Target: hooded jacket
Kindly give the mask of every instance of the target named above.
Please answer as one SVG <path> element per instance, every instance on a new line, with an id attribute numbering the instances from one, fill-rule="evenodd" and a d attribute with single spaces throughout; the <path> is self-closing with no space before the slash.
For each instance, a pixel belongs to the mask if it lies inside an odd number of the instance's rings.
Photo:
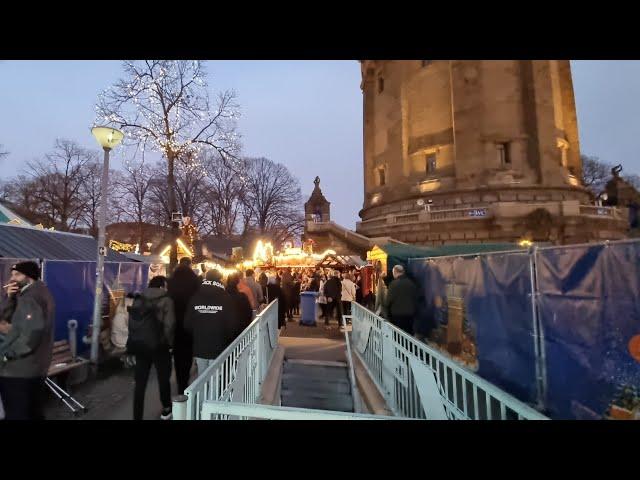
<path id="1" fill-rule="evenodd" d="M 0 310 L 0 317 L 10 320 L 12 327 L 0 345 L 0 377 L 29 378 L 46 377 L 52 358 L 54 338 L 55 304 L 54 299 L 45 285 L 42 281 L 36 281 L 5 301 Z"/>
<path id="2" fill-rule="evenodd" d="M 233 299 L 225 290 L 224 285 L 218 282 L 205 280 L 189 302 L 185 313 L 184 328 L 193 338 L 193 353 L 194 357 L 212 360 L 216 359 L 234 339 L 236 331 L 236 318 L 235 305 Z"/>
<path id="3" fill-rule="evenodd" d="M 176 321 L 174 310 L 174 303 L 165 290 L 160 288 L 147 288 L 142 292 L 141 296 L 149 300 L 153 301 L 157 308 L 158 318 L 162 325 L 165 336 L 165 342 L 169 347 L 173 347 Z"/>
<path id="4" fill-rule="evenodd" d="M 200 287 L 201 283 L 198 279 L 197 275 L 188 267 L 184 266 L 179 266 L 168 280 L 168 293 L 173 302 L 176 322 L 175 331 L 175 337 L 176 349 L 184 343 L 191 345 L 192 339 L 185 330 L 183 324 L 187 306 L 191 298 Z"/>

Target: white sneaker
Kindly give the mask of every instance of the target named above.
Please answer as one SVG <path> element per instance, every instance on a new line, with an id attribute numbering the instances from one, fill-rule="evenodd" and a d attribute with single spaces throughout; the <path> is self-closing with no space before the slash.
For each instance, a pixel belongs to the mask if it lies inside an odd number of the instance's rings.
<path id="1" fill-rule="evenodd" d="M 172 412 L 170 411 L 167 413 L 161 413 L 160 419 L 163 420 L 171 420 L 172 418 Z"/>

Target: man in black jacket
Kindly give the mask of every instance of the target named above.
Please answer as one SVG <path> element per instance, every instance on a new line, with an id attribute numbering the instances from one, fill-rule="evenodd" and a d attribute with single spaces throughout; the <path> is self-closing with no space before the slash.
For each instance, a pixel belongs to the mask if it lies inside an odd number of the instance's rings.
<path id="1" fill-rule="evenodd" d="M 54 337 L 55 304 L 52 296 L 43 282 L 39 281 L 40 275 L 39 266 L 33 262 L 24 262 L 12 265 L 11 280 L 7 287 L 8 298 L 0 308 L 0 334 L 5 337 L 0 345 L 0 397 L 3 401 L 7 420 L 17 419 L 38 420 L 45 419 L 42 410 L 42 395 L 43 383 L 51 363 Z"/>
<path id="2" fill-rule="evenodd" d="M 395 265 L 392 270 L 394 279 L 389 286 L 385 301 L 386 310 L 389 314 L 391 323 L 410 335 L 413 335 L 413 324 L 415 315 L 417 311 L 418 297 L 419 292 L 412 280 L 407 277 L 403 266 L 399 265 Z"/>
<path id="3" fill-rule="evenodd" d="M 182 395 L 189 384 L 191 367 L 193 363 L 193 339 L 190 333 L 184 329 L 184 324 L 185 312 L 189 302 L 200 286 L 201 282 L 191 268 L 189 259 L 183 258 L 171 277 L 168 281 L 168 295 L 173 300 L 175 315 L 175 333 L 173 345 L 173 353 L 178 394 Z"/>
<path id="4" fill-rule="evenodd" d="M 327 314 L 325 318 L 325 325 L 329 326 L 329 320 L 333 314 L 334 308 L 336 312 L 336 317 L 339 326 L 341 324 L 342 316 L 342 306 L 341 301 L 342 285 L 340 279 L 340 275 L 339 271 L 335 270 L 332 277 L 324 284 L 324 293 L 327 299 Z"/>
<path id="5" fill-rule="evenodd" d="M 219 271 L 213 269 L 206 272 L 206 279 L 192 298 L 188 305 L 185 315 L 184 327 L 193 337 L 193 352 L 198 368 L 198 375 L 202 374 L 205 369 L 233 342 L 236 331 L 236 314 L 234 301 L 221 282 L 222 276 Z"/>

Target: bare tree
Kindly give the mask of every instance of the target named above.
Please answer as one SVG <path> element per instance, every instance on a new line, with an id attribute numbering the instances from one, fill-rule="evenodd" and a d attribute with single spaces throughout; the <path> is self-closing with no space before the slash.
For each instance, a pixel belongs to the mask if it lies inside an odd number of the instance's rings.
<path id="1" fill-rule="evenodd" d="M 202 226 L 206 229 L 206 233 L 218 236 L 229 236 L 235 234 L 238 221 L 244 206 L 245 186 L 239 176 L 230 171 L 221 159 L 214 155 L 208 157 L 204 163 L 205 167 L 204 171 L 207 182 L 204 187 L 203 196 L 204 203 L 203 207 Z M 247 230 L 251 218 L 250 214 L 245 219 L 243 233 Z"/>
<path id="2" fill-rule="evenodd" d="M 150 191 L 152 180 L 152 169 L 142 161 L 140 162 L 127 162 L 124 166 L 124 172 L 120 172 L 115 177 L 113 182 L 119 199 L 119 209 L 123 217 L 138 224 L 138 244 L 143 245 L 145 240 L 144 235 L 144 223 L 148 222 L 151 218 Z"/>
<path id="3" fill-rule="evenodd" d="M 625 181 L 626 181 L 631 185 L 637 190 L 640 191 L 640 175 L 636 174 L 631 174 L 623 177 Z"/>
<path id="4" fill-rule="evenodd" d="M 582 165 L 582 179 L 583 185 L 595 195 L 597 195 L 603 191 L 606 183 L 611 176 L 611 171 L 612 165 L 602 161 L 597 157 L 581 155 Z"/>
<path id="5" fill-rule="evenodd" d="M 80 222 L 88 231 L 91 236 L 97 238 L 99 226 L 99 209 L 102 201 L 101 178 L 103 165 L 96 160 L 90 162 L 85 165 L 84 180 L 79 191 L 80 200 L 83 206 L 80 216 Z M 108 183 L 107 196 L 109 202 L 108 209 L 108 218 L 116 222 L 119 220 L 118 211 L 120 207 L 119 197 L 115 194 L 117 189 L 114 179 L 118 178 L 118 171 L 111 170 L 108 177 L 113 180 Z"/>
<path id="6" fill-rule="evenodd" d="M 254 159 L 247 159 L 246 188 L 245 200 L 252 212 L 253 225 L 260 234 L 269 234 L 277 244 L 302 232 L 303 222 L 300 185 L 298 181 L 285 166 L 265 158 L 258 158 Z"/>
<path id="7" fill-rule="evenodd" d="M 175 164 L 181 158 L 185 158 L 187 153 L 196 154 L 204 147 L 215 149 L 226 160 L 232 165 L 239 147 L 235 121 L 238 114 L 234 91 L 226 91 L 219 94 L 215 106 L 210 102 L 204 69 L 199 61 L 170 60 L 148 60 L 137 62 L 123 62 L 125 77 L 101 95 L 97 105 L 97 122 L 119 124 L 128 135 L 127 143 L 134 143 L 143 150 L 150 147 L 162 153 L 166 160 L 167 170 L 168 214 L 176 210 L 175 185 Z M 177 248 L 174 243 L 170 256 L 170 271 L 177 265 Z M 174 236 L 178 235 L 177 224 L 173 223 Z"/>
<path id="8" fill-rule="evenodd" d="M 27 162 L 28 169 L 31 179 L 32 195 L 39 213 L 44 214 L 56 228 L 67 232 L 77 227 L 85 207 L 82 200 L 82 189 L 89 174 L 88 164 L 96 161 L 96 154 L 86 150 L 73 141 L 57 139 L 52 153 L 46 155 L 46 159 Z"/>
<path id="9" fill-rule="evenodd" d="M 9 152 L 5 150 L 4 151 L 4 147 L 1 143 L 0 145 L 0 160 L 9 154 Z"/>

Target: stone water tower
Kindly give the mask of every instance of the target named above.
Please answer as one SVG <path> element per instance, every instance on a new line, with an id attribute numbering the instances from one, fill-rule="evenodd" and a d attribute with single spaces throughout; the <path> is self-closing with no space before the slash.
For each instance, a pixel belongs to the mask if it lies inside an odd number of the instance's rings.
<path id="1" fill-rule="evenodd" d="M 566 60 L 440 60 L 390 61 L 366 60 L 361 62 L 364 117 L 364 203 L 356 231 L 369 237 L 390 236 L 404 242 L 431 245 L 455 243 L 512 242 L 522 239 L 566 243 L 623 238 L 626 231 L 626 214 L 619 208 L 596 208 L 589 193 L 582 185 L 579 139 L 570 63 Z"/>

